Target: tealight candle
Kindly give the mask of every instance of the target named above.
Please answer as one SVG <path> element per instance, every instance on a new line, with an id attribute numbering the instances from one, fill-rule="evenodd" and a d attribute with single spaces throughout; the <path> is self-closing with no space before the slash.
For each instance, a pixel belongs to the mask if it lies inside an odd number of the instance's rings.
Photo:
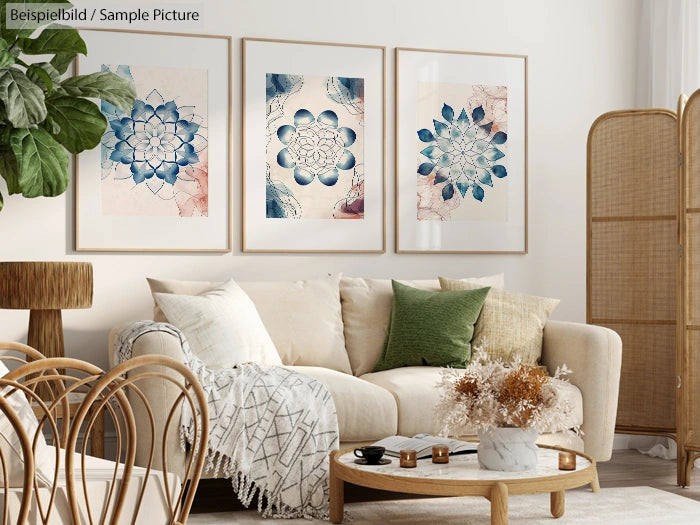
<path id="1" fill-rule="evenodd" d="M 559 452 L 558 461 L 558 468 L 561 470 L 576 470 L 576 454 L 573 452 Z"/>
<path id="2" fill-rule="evenodd" d="M 449 463 L 449 447 L 445 445 L 434 445 L 432 448 L 432 463 Z"/>
<path id="3" fill-rule="evenodd" d="M 417 454 L 416 450 L 400 450 L 400 467 L 408 468 L 412 468 L 417 466 Z"/>

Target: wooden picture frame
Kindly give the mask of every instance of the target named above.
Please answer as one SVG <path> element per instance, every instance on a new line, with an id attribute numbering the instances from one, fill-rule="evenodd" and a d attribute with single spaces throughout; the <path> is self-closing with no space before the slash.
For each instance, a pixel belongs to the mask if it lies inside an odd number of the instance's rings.
<path id="1" fill-rule="evenodd" d="M 100 146 L 76 157 L 76 225 L 75 242 L 77 251 L 198 252 L 229 252 L 232 244 L 231 197 L 231 37 L 225 36 L 102 29 L 79 29 L 91 53 L 76 60 L 76 72 L 83 73 L 110 70 L 134 82 L 138 98 L 130 115 L 102 101 L 101 109 L 109 122 Z"/>
<path id="2" fill-rule="evenodd" d="M 242 249 L 246 252 L 350 252 L 383 253 L 385 249 L 385 49 L 380 46 L 243 38 L 243 142 Z"/>
<path id="3" fill-rule="evenodd" d="M 401 253 L 527 253 L 527 56 L 404 48 L 396 48 L 396 252 Z"/>

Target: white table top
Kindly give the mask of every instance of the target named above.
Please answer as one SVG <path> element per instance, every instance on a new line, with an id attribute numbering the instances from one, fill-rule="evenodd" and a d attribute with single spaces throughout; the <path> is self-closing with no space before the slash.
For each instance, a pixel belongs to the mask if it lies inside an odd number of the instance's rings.
<path id="1" fill-rule="evenodd" d="M 451 455 L 447 464 L 439 464 L 433 463 L 431 458 L 419 459 L 415 468 L 403 468 L 399 466 L 399 459 L 386 455 L 382 458 L 391 459 L 391 464 L 383 465 L 363 465 L 355 463 L 356 458 L 351 450 L 336 459 L 341 463 L 354 469 L 383 474 L 411 478 L 416 478 L 450 480 L 511 480 L 546 477 L 564 475 L 583 470 L 590 466 L 591 462 L 581 455 L 576 456 L 576 471 L 558 470 L 558 450 L 540 448 L 536 468 L 532 470 L 516 472 L 493 471 L 480 468 L 477 458 L 477 454 Z"/>

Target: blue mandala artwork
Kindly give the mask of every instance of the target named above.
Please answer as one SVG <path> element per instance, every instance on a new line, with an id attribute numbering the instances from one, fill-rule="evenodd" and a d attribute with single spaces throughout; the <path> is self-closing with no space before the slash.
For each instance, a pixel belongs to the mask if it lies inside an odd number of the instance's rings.
<path id="1" fill-rule="evenodd" d="M 421 160 L 416 173 L 425 176 L 434 175 L 433 185 L 443 184 L 441 194 L 444 201 L 459 197 L 466 198 L 468 192 L 475 201 L 483 202 L 485 195 L 485 187 L 494 187 L 494 178 L 501 179 L 507 176 L 507 169 L 503 160 L 507 156 L 498 146 L 505 144 L 507 140 L 507 134 L 502 131 L 492 132 L 493 122 L 484 122 L 485 112 L 482 106 L 476 107 L 471 113 L 471 120 L 463 107 L 457 119 L 452 107 L 444 103 L 441 113 L 444 121 L 433 119 L 434 132 L 426 128 L 420 129 L 417 133 L 420 141 L 428 145 L 420 151 Z"/>
<path id="2" fill-rule="evenodd" d="M 333 110 L 325 110 L 316 117 L 308 110 L 301 108 L 294 115 L 294 125 L 282 125 L 277 130 L 277 135 L 281 143 L 286 146 L 277 153 L 277 162 L 282 168 L 294 168 L 294 180 L 301 185 L 309 185 L 316 177 L 323 185 L 332 186 L 336 184 L 341 170 L 351 170 L 356 164 L 355 156 L 347 148 L 354 144 L 356 137 L 355 131 L 348 127 L 339 127 L 338 115 Z"/>
<path id="3" fill-rule="evenodd" d="M 150 190 L 156 195 L 165 185 L 174 186 L 179 177 L 191 178 L 184 173 L 200 163 L 200 153 L 207 149 L 207 140 L 202 133 L 193 107 L 179 104 L 174 100 L 166 100 L 157 89 L 152 89 L 147 96 L 136 100 L 130 112 L 126 114 L 106 102 L 102 102 L 102 111 L 108 119 L 109 127 L 102 140 L 102 162 L 103 172 L 110 172 L 116 163 L 127 166 L 132 180 L 136 185 L 146 182 Z M 129 67 L 119 65 L 117 73 L 133 82 Z M 120 178 L 124 176 L 115 172 L 115 177 Z"/>

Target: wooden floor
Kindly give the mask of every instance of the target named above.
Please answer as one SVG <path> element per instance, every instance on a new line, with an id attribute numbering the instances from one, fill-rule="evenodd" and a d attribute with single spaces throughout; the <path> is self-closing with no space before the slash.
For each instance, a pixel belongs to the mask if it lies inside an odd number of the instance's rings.
<path id="1" fill-rule="evenodd" d="M 700 502 L 700 468 L 694 469 L 692 473 L 691 486 L 686 488 L 679 487 L 676 483 L 676 462 L 647 456 L 634 450 L 619 450 L 614 452 L 611 461 L 598 464 L 598 470 L 601 487 L 649 486 L 670 492 L 696 500 Z"/>
<path id="2" fill-rule="evenodd" d="M 619 450 L 614 452 L 611 461 L 597 464 L 601 488 L 611 487 L 649 486 L 700 501 L 700 467 L 694 471 L 690 488 L 682 488 L 676 485 L 676 462 L 647 456 L 633 450 Z M 202 480 L 191 512 L 210 512 L 215 508 L 222 511 L 240 509 L 244 508 L 231 497 L 232 489 L 229 480 Z M 346 484 L 346 502 L 373 500 L 396 499 L 397 493 L 369 490 Z M 398 497 L 420 497 L 422 496 L 401 495 Z M 256 502 L 251 508 L 257 506 Z"/>

